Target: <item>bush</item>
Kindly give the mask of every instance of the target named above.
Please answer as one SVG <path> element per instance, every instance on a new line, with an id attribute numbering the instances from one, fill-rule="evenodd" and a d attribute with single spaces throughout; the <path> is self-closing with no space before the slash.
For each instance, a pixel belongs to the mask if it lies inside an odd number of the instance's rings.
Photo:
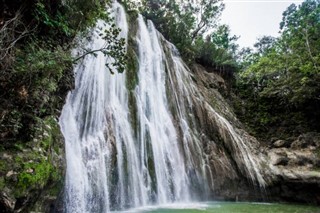
<path id="1" fill-rule="evenodd" d="M 34 133 L 33 128 L 37 120 L 50 115 L 57 115 L 62 107 L 66 94 L 73 86 L 73 79 L 72 64 L 75 60 L 71 55 L 70 48 L 76 35 L 80 33 L 87 33 L 89 28 L 93 27 L 98 19 L 104 19 L 107 23 L 112 21 L 106 9 L 106 4 L 112 2 L 101 0 L 74 0 L 60 1 L 32 0 L 21 3 L 20 0 L 4 0 L 4 17 L 0 17 L 4 20 L 4 24 L 0 31 L 0 88 L 2 101 L 0 105 L 0 141 L 7 146 L 13 145 L 12 142 L 18 140 L 26 141 L 31 139 Z M 114 45 L 107 45 L 98 50 L 88 50 L 81 58 L 96 51 L 100 51 L 116 59 L 112 65 L 122 70 L 126 59 L 124 53 L 124 41 L 117 38 L 119 30 L 114 26 L 110 30 L 103 32 L 101 36 L 108 42 Z"/>

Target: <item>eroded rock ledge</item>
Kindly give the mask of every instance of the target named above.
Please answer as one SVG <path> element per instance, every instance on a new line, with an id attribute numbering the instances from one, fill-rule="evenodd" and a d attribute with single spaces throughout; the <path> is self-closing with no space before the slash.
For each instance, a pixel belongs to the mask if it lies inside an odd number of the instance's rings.
<path id="1" fill-rule="evenodd" d="M 268 186 L 268 190 L 273 199 L 287 201 L 303 202 L 315 204 L 320 204 L 320 133 L 312 132 L 308 133 L 305 133 L 294 139 L 288 140 L 278 140 L 273 142 L 272 146 L 267 149 L 266 152 L 270 169 L 270 174 L 273 181 Z"/>

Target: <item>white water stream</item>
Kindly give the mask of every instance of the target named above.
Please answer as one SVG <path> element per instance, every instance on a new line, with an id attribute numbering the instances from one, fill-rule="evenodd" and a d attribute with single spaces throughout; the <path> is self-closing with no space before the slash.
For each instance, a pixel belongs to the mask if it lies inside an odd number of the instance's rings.
<path id="1" fill-rule="evenodd" d="M 138 30 L 136 37 L 138 61 L 138 80 L 134 93 L 137 112 L 135 117 L 137 125 L 133 126 L 129 108 L 126 72 L 121 74 L 115 70 L 113 75 L 106 69 L 105 64 L 110 59 L 99 52 L 96 57 L 89 55 L 75 68 L 76 78 L 75 88 L 68 96 L 60 120 L 61 129 L 65 138 L 67 164 L 65 194 L 66 212 L 72 213 L 99 212 L 104 213 L 113 210 L 119 210 L 155 204 L 159 205 L 177 202 L 187 202 L 193 200 L 195 196 L 191 185 L 199 185 L 204 189 L 211 184 L 208 177 L 212 176 L 207 158 L 203 153 L 200 142 L 194 129 L 194 117 L 190 115 L 193 103 L 191 96 L 196 93 L 196 88 L 190 81 L 190 73 L 182 61 L 176 54 L 175 47 L 164 40 L 150 21 L 146 23 L 140 15 L 137 20 Z M 113 3 L 113 12 L 117 26 L 121 29 L 121 37 L 128 39 L 128 25 L 124 9 L 117 3 Z M 248 156 L 248 151 L 240 136 L 236 133 L 228 122 L 211 108 L 219 121 L 233 138 L 243 155 Z M 260 179 L 259 172 L 250 156 L 244 159 L 251 178 Z M 87 49 L 99 49 L 106 42 L 94 31 L 92 41 L 87 45 Z M 169 101 L 168 88 L 172 90 L 172 97 L 173 103 Z M 96 27 L 104 27 L 103 23 L 99 22 Z M 170 52 L 165 53 L 165 49 Z"/>

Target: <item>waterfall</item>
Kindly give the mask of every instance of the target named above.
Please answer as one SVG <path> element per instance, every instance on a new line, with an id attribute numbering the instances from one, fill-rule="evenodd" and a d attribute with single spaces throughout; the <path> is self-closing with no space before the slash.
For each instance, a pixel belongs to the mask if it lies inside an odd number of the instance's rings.
<path id="1" fill-rule="evenodd" d="M 112 60 L 99 51 L 96 56 L 88 55 L 75 68 L 75 89 L 69 93 L 60 118 L 60 126 L 65 139 L 67 167 L 65 189 L 65 201 L 66 211 L 71 213 L 98 212 L 104 213 L 114 210 L 120 210 L 154 204 L 158 205 L 176 202 L 188 202 L 199 198 L 199 194 L 205 194 L 214 187 L 210 158 L 203 148 L 202 134 L 197 124 L 194 106 L 199 104 L 214 117 L 214 121 L 219 124 L 219 134 L 224 135 L 228 134 L 230 139 L 234 142 L 233 146 L 240 150 L 239 164 L 243 163 L 245 170 L 253 181 L 263 182 L 258 166 L 250 155 L 250 151 L 241 136 L 226 119 L 207 104 L 191 79 L 191 72 L 183 62 L 174 46 L 165 40 L 150 21 L 145 22 L 140 14 L 137 21 L 137 33 L 134 37 L 138 62 L 137 76 L 138 80 L 133 91 L 136 111 L 135 115 L 130 115 L 129 104 L 129 93 L 127 87 L 127 72 L 119 73 L 115 70 L 112 75 L 104 65 Z M 119 3 L 113 3 L 112 11 L 116 24 L 121 30 L 120 36 L 128 41 L 128 33 L 129 29 L 125 11 Z M 94 29 L 91 38 L 85 49 L 99 49 L 105 42 Z M 105 27 L 105 23 L 98 21 L 96 29 Z"/>
<path id="2" fill-rule="evenodd" d="M 141 15 L 139 15 L 138 22 L 139 29 L 137 41 L 139 49 L 139 73 L 138 71 L 139 82 L 136 89 L 136 95 L 138 110 L 138 117 L 140 126 L 138 140 L 140 146 L 142 167 L 146 172 L 149 187 L 152 187 L 152 182 L 149 182 L 150 178 L 155 180 L 157 196 L 157 203 L 165 203 L 174 201 L 187 200 L 189 195 L 188 188 L 188 178 L 185 170 L 184 159 L 179 149 L 178 138 L 169 109 L 166 93 L 164 63 L 165 58 L 154 25 L 149 21 L 147 27 Z M 149 167 L 153 167 L 153 174 L 149 172 Z"/>
<path id="3" fill-rule="evenodd" d="M 92 55 L 88 55 L 75 69 L 76 76 L 75 83 L 75 90 L 71 92 L 68 96 L 60 118 L 60 124 L 62 132 L 65 138 L 67 167 L 65 188 L 67 212 L 77 213 L 92 212 L 106 212 L 110 210 L 110 187 L 112 180 L 111 172 L 114 173 L 114 159 L 112 159 L 112 152 L 117 148 L 117 161 L 119 177 L 119 181 L 123 182 L 123 165 L 121 147 L 123 143 L 133 144 L 133 138 L 128 119 L 127 93 L 125 84 L 126 80 L 125 75 L 117 73 L 113 75 L 106 69 L 105 64 L 110 59 L 99 51 L 96 56 Z M 116 22 L 122 33 L 120 36 L 126 38 L 128 28 L 124 10 L 117 2 L 113 6 Z M 91 41 L 87 45 L 87 49 L 99 49 L 104 45 L 105 41 L 99 36 L 99 32 L 94 29 Z M 124 188 L 123 183 L 117 186 L 120 196 L 124 196 Z M 104 23 L 99 20 L 96 29 L 104 27 Z M 110 134 L 114 133 L 112 137 L 107 135 L 106 132 Z M 135 153 L 130 153 L 134 159 Z M 137 178 L 133 174 L 131 178 Z M 119 204 L 123 205 L 123 201 Z"/>

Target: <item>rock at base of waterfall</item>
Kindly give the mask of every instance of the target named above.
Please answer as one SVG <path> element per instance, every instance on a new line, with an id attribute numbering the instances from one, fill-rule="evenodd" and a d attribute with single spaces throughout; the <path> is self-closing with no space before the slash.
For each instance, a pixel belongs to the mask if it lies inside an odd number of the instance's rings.
<path id="1" fill-rule="evenodd" d="M 291 142 L 287 141 L 281 142 L 283 144 L 291 144 L 291 146 L 286 148 L 282 146 L 271 148 L 266 151 L 269 159 L 269 163 L 271 170 L 272 181 L 267 188 L 272 196 L 274 200 L 296 202 L 303 202 L 316 204 L 320 204 L 320 197 L 318 193 L 320 190 L 320 133 L 306 133 L 298 137 Z"/>

